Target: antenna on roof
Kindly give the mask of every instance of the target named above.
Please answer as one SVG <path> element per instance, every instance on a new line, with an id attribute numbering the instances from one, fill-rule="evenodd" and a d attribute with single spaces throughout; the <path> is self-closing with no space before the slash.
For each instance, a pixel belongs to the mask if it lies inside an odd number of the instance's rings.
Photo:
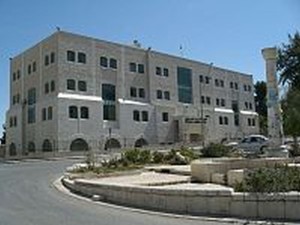
<path id="1" fill-rule="evenodd" d="M 140 48 L 141 48 L 141 44 L 138 40 L 134 39 L 136 40 L 133 40 L 133 46 Z"/>
<path id="2" fill-rule="evenodd" d="M 184 57 L 184 52 L 182 51 L 184 51 L 183 48 L 182 44 L 180 44 L 179 48 L 179 52 L 181 57 Z"/>
<path id="3" fill-rule="evenodd" d="M 59 31 L 61 30 L 59 26 L 56 26 L 56 30 Z"/>

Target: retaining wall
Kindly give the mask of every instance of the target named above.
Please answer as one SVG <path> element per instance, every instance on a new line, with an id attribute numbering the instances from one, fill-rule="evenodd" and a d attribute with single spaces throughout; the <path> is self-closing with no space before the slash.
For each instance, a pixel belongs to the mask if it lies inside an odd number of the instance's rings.
<path id="1" fill-rule="evenodd" d="M 102 200 L 118 204 L 140 208 L 175 213 L 195 215 L 213 215 L 225 217 L 234 217 L 264 219 L 293 220 L 300 221 L 300 193 L 296 192 L 273 194 L 261 194 L 237 193 L 230 190 L 196 190 L 170 189 L 155 187 L 150 187 L 127 185 L 122 186 L 107 184 L 97 184 L 82 180 L 70 180 L 65 177 L 62 181 L 66 187 L 75 192 L 91 197 L 98 194 Z"/>

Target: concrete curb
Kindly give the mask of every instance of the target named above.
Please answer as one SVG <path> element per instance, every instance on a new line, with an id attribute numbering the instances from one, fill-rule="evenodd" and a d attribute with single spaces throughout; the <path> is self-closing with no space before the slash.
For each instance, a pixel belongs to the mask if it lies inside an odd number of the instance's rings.
<path id="1" fill-rule="evenodd" d="M 274 225 L 279 224 L 277 225 L 288 224 L 294 224 L 292 223 L 286 223 L 269 221 L 259 220 L 251 220 L 235 218 L 221 218 L 217 217 L 199 216 L 184 215 L 182 214 L 167 213 L 142 209 L 118 205 L 106 202 L 100 201 L 94 201 L 93 202 L 92 197 L 86 197 L 82 195 L 78 194 L 76 194 L 69 189 L 63 184 L 62 180 L 65 176 L 61 176 L 61 177 L 54 181 L 53 183 L 53 187 L 54 187 L 59 191 L 69 196 L 80 200 L 89 202 L 92 204 L 108 207 L 115 209 L 124 210 L 126 211 L 139 213 L 157 216 L 167 217 L 180 219 L 193 220 L 201 221 L 206 222 L 216 222 L 232 224 L 248 224 L 246 225 L 255 224 L 263 225 L 267 224 Z"/>

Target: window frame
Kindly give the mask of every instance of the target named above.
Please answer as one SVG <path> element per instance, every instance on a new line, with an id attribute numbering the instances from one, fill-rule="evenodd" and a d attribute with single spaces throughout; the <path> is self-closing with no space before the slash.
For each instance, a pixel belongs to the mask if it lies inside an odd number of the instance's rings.
<path id="1" fill-rule="evenodd" d="M 69 115 L 69 119 L 78 119 L 78 107 L 74 105 L 71 105 L 67 108 L 69 109 L 68 113 L 69 111 L 68 117 Z"/>
<path id="2" fill-rule="evenodd" d="M 110 58 L 109 61 L 109 67 L 114 70 L 117 70 L 118 66 L 117 63 L 117 59 L 113 58 Z"/>
<path id="3" fill-rule="evenodd" d="M 86 81 L 83 80 L 79 80 L 77 83 L 77 87 L 78 91 L 83 92 L 87 92 L 87 85 Z"/>
<path id="4" fill-rule="evenodd" d="M 100 66 L 103 68 L 108 68 L 108 58 L 105 56 L 100 56 Z"/>
<path id="5" fill-rule="evenodd" d="M 80 109 L 80 119 L 89 119 L 89 108 L 86 106 L 81 106 Z"/>
<path id="6" fill-rule="evenodd" d="M 162 122 L 169 122 L 169 113 L 167 112 L 162 112 Z"/>
<path id="7" fill-rule="evenodd" d="M 82 52 L 77 52 L 77 63 L 86 64 L 87 62 L 87 58 L 86 53 Z"/>
<path id="8" fill-rule="evenodd" d="M 133 121 L 140 122 L 140 112 L 137 110 L 133 110 Z"/>
<path id="9" fill-rule="evenodd" d="M 67 56 L 66 54 L 67 58 L 66 56 L 68 62 L 76 62 L 76 52 L 72 50 L 67 50 L 67 54 L 66 52 Z"/>
<path id="10" fill-rule="evenodd" d="M 67 83 L 66 87 L 67 85 L 67 90 L 70 91 L 76 91 L 76 83 L 75 79 L 67 79 Z M 70 88 L 73 87 L 75 88 Z"/>

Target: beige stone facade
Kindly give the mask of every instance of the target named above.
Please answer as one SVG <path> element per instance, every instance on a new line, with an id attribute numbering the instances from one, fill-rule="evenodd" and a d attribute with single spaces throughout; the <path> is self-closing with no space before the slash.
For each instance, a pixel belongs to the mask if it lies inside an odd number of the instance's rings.
<path id="1" fill-rule="evenodd" d="M 258 126 L 257 115 L 254 111 L 253 80 L 251 75 L 216 67 L 212 65 L 162 53 L 149 49 L 145 49 L 137 45 L 123 45 L 65 32 L 59 31 L 53 34 L 11 60 L 10 71 L 10 105 L 7 115 L 7 153 L 13 155 L 31 154 L 44 151 L 67 151 L 91 148 L 97 151 L 106 148 L 141 146 L 145 144 L 154 145 L 182 143 L 200 143 L 235 138 L 258 132 Z M 34 88 L 33 94 L 28 92 Z"/>

